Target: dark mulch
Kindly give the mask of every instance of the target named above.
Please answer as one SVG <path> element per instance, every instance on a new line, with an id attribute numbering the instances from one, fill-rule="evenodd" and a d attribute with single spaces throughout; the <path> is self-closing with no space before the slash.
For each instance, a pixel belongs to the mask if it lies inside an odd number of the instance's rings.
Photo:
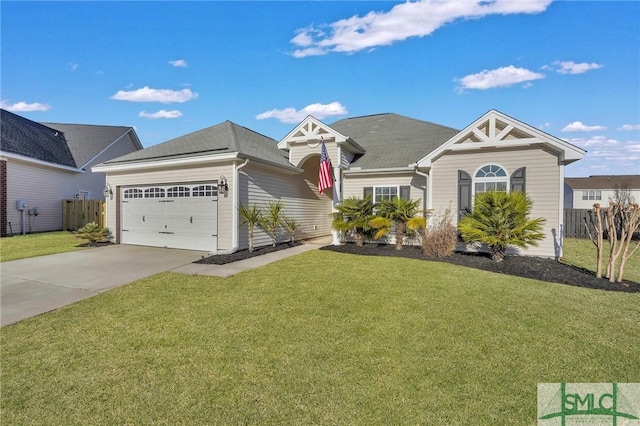
<path id="1" fill-rule="evenodd" d="M 97 241 L 95 242 L 88 242 L 80 244 L 76 247 L 102 247 L 111 245 L 116 244 L 110 241 Z"/>
<path id="2" fill-rule="evenodd" d="M 640 292 L 640 284 L 626 279 L 620 283 L 611 283 L 603 278 L 596 278 L 593 272 L 551 259 L 528 256 L 507 256 L 503 262 L 495 262 L 485 253 L 467 253 L 457 252 L 450 257 L 438 258 L 428 258 L 423 255 L 419 247 L 407 246 L 401 251 L 396 250 L 394 245 L 378 244 L 367 244 L 363 247 L 358 247 L 354 244 L 350 243 L 338 246 L 327 246 L 322 249 L 343 253 L 379 256 L 391 256 L 433 261 L 445 262 L 477 269 L 508 275 L 524 277 L 547 282 L 558 283 L 581 287 L 611 291 L 634 292 Z"/>
<path id="3" fill-rule="evenodd" d="M 299 242 L 278 243 L 275 247 L 271 246 L 267 246 L 256 248 L 251 252 L 247 249 L 238 251 L 230 254 L 216 255 L 198 260 L 192 263 L 221 265 L 247 259 L 257 256 L 259 256 L 300 245 L 302 244 Z"/>

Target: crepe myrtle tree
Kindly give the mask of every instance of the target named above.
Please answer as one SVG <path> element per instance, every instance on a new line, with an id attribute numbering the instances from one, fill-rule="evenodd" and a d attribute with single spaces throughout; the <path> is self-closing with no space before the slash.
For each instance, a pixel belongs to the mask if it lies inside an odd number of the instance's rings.
<path id="1" fill-rule="evenodd" d="M 540 218 L 530 219 L 528 218 L 533 202 L 526 194 L 520 191 L 489 191 L 475 195 L 473 211 L 462 218 L 457 227 L 463 240 L 468 243 L 479 243 L 488 245 L 491 251 L 491 258 L 498 263 L 503 260 L 508 247 L 512 246 L 523 248 L 530 246 L 537 246 L 537 241 L 544 239 L 544 235 L 541 231 L 546 219 Z"/>
<path id="2" fill-rule="evenodd" d="M 336 211 L 332 215 L 332 226 L 334 230 L 354 237 L 357 246 L 362 247 L 367 237 L 372 235 L 372 228 L 369 222 L 374 216 L 374 210 L 375 206 L 371 200 L 371 195 L 364 198 L 350 197 L 346 198 L 335 206 Z"/>

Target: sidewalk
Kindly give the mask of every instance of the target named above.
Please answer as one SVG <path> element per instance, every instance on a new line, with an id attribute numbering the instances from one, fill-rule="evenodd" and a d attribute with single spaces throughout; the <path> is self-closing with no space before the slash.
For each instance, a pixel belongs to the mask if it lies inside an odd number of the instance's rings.
<path id="1" fill-rule="evenodd" d="M 295 255 L 320 248 L 331 244 L 331 237 L 323 237 L 305 241 L 302 245 L 239 261 L 222 265 L 199 264 L 193 263 L 184 265 L 170 270 L 173 272 L 195 275 L 215 276 L 225 278 L 241 272 L 257 268 Z"/>

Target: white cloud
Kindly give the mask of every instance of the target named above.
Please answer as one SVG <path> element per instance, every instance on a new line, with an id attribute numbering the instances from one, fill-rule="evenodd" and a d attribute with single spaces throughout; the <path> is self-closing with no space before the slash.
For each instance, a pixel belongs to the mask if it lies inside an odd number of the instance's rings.
<path id="1" fill-rule="evenodd" d="M 525 0 L 521 1 L 505 0 L 464 0 L 456 1 L 423 0 L 419 1 L 409 1 L 395 6 L 389 11 L 372 11 L 363 16 L 354 16 L 325 25 L 311 26 L 297 30 L 295 36 L 289 41 L 298 48 L 292 53 L 294 57 L 300 58 L 310 56 L 324 55 L 333 52 L 352 53 L 387 45 L 413 37 L 423 37 L 431 34 L 444 25 L 460 19 L 471 19 L 498 14 L 539 13 L 544 11 L 553 0 Z"/>
<path id="2" fill-rule="evenodd" d="M 182 59 L 178 59 L 178 60 L 169 61 L 169 64 L 173 65 L 175 67 L 188 67 L 188 65 L 186 61 Z"/>
<path id="3" fill-rule="evenodd" d="M 344 115 L 348 113 L 347 109 L 339 102 L 331 102 L 333 103 L 325 104 L 315 103 L 307 106 L 300 110 L 291 107 L 283 109 L 273 109 L 259 114 L 254 118 L 261 120 L 271 118 L 275 118 L 284 123 L 298 123 L 309 115 L 311 115 L 318 119 L 323 119 L 328 117 Z"/>
<path id="4" fill-rule="evenodd" d="M 552 67 L 547 66 L 542 68 L 551 69 L 555 69 L 555 71 L 561 74 L 580 74 L 585 73 L 591 70 L 598 69 L 603 67 L 603 65 L 595 63 L 576 63 L 572 61 L 555 61 Z"/>
<path id="5" fill-rule="evenodd" d="M 139 113 L 139 117 L 150 119 L 170 119 L 177 118 L 183 115 L 180 111 L 176 110 L 167 111 L 165 110 L 160 110 L 154 113 L 147 113 L 146 111 L 142 111 Z"/>
<path id="6" fill-rule="evenodd" d="M 534 72 L 524 68 L 517 68 L 512 65 L 492 70 L 484 70 L 479 73 L 468 75 L 456 80 L 459 84 L 458 90 L 463 91 L 466 89 L 486 90 L 491 88 L 506 87 L 516 84 L 525 83 L 525 88 L 531 87 L 529 81 L 532 81 L 544 78 L 544 75 Z"/>
<path id="7" fill-rule="evenodd" d="M 6 101 L 2 100 L 0 103 L 0 107 L 8 111 L 15 112 L 22 112 L 45 111 L 51 109 L 51 105 L 40 103 L 33 103 L 19 102 L 12 104 L 7 103 Z"/>
<path id="8" fill-rule="evenodd" d="M 581 138 L 567 139 L 568 142 L 586 149 L 587 153 L 583 159 L 570 165 L 569 174 L 576 176 L 587 176 L 592 174 L 637 174 L 636 170 L 640 170 L 640 141 L 622 141 L 602 136 L 597 136 L 589 138 Z"/>
<path id="9" fill-rule="evenodd" d="M 134 102 L 149 102 L 172 103 L 183 103 L 197 98 L 198 94 L 188 89 L 179 90 L 179 91 L 167 89 L 153 89 L 146 86 L 140 89 L 129 91 L 120 90 L 115 95 L 111 96 L 111 99 Z"/>
<path id="10" fill-rule="evenodd" d="M 624 124 L 624 125 L 618 128 L 617 130 L 625 131 L 629 131 L 640 130 L 640 124 L 633 125 L 631 124 Z"/>
<path id="11" fill-rule="evenodd" d="M 560 131 L 565 132 L 586 132 L 599 131 L 606 130 L 606 127 L 597 125 L 593 126 L 588 126 L 579 121 L 574 121 L 566 126 Z"/>

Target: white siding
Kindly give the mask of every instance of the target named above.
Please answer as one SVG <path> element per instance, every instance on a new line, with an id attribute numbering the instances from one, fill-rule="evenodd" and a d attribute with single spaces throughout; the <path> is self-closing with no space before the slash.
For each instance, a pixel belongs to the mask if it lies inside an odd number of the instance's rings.
<path id="1" fill-rule="evenodd" d="M 7 158 L 7 222 L 11 223 L 12 231 L 17 234 L 21 232 L 21 212 L 16 209 L 16 201 L 21 198 L 28 202 L 29 208 L 38 207 L 41 213 L 36 217 L 27 215 L 26 226 L 26 231 L 37 232 L 61 230 L 63 226 L 62 209 L 63 200 L 72 199 L 81 191 L 89 192 L 88 199 L 103 199 L 103 194 L 106 178 L 104 173 L 92 173 L 90 166 L 133 151 L 137 149 L 129 135 L 112 146 L 86 166 L 84 173 L 63 170 L 58 168 L 35 164 L 30 162 L 17 160 L 12 158 Z M 11 231 L 7 223 L 7 232 Z"/>
<path id="2" fill-rule="evenodd" d="M 233 181 L 233 166 L 231 162 L 221 165 L 197 167 L 192 166 L 186 167 L 176 167 L 170 170 L 156 170 L 121 173 L 109 173 L 108 182 L 114 189 L 114 196 L 111 200 L 107 200 L 107 225 L 120 242 L 119 204 L 122 186 L 138 185 L 204 182 L 218 180 L 221 175 L 225 175 L 230 189 L 226 195 L 219 194 L 218 199 L 218 250 L 222 251 L 231 249 L 233 232 L 232 221 L 232 214 L 237 214 L 233 201 L 232 191 L 237 190 Z"/>
<path id="3" fill-rule="evenodd" d="M 547 237 L 536 247 L 531 247 L 522 254 L 527 254 L 554 257 L 557 250 L 554 245 L 560 243 L 561 236 L 560 221 L 560 191 L 564 190 L 560 182 L 560 168 L 558 164 L 558 158 L 553 154 L 541 149 L 513 150 L 470 153 L 450 153 L 442 156 L 434 162 L 430 174 L 433 181 L 432 207 L 438 214 L 448 208 L 452 209 L 454 222 L 457 222 L 458 170 L 463 170 L 473 176 L 478 168 L 487 164 L 498 164 L 505 168 L 509 175 L 521 167 L 526 167 L 526 191 L 533 201 L 533 205 L 530 217 L 542 217 L 546 219 L 543 231 Z"/>
<path id="4" fill-rule="evenodd" d="M 38 232 L 59 230 L 63 229 L 62 210 L 62 200 L 74 198 L 79 189 L 87 188 L 84 183 L 85 174 L 37 165 L 12 159 L 7 159 L 7 232 L 18 234 L 22 232 L 22 219 L 21 212 L 16 209 L 16 200 L 21 199 L 26 200 L 29 208 L 38 207 L 40 212 L 38 216 L 26 216 L 25 225 L 26 232 Z M 105 184 L 102 180 L 100 195 Z"/>
<path id="5" fill-rule="evenodd" d="M 363 175 L 355 176 L 347 174 L 343 176 L 343 192 L 344 198 L 353 197 L 363 198 L 363 191 L 365 187 L 384 186 L 410 186 L 410 198 L 416 200 L 420 200 L 420 206 L 423 205 L 424 192 L 426 184 L 425 177 L 412 173 L 400 173 L 396 174 L 374 175 Z"/>
<path id="6" fill-rule="evenodd" d="M 585 190 L 581 189 L 573 190 L 573 204 L 572 208 L 579 209 L 593 209 L 593 204 L 598 203 L 602 206 L 608 206 L 610 200 L 614 200 L 616 193 L 615 189 Z M 601 200 L 583 200 L 583 191 L 601 191 Z M 629 190 L 630 194 L 633 198 L 634 202 L 640 202 L 640 189 L 635 190 Z M 571 209 L 571 206 L 567 207 Z"/>
<path id="7" fill-rule="evenodd" d="M 283 201 L 285 215 L 295 219 L 301 224 L 300 228 L 296 233 L 296 238 L 303 239 L 329 235 L 331 231 L 331 190 L 327 191 L 324 195 L 320 195 L 317 190 L 318 165 L 312 160 L 304 163 L 305 173 L 298 175 L 285 175 L 271 169 L 264 168 L 256 163 L 250 163 L 240 171 L 239 177 L 240 183 L 240 204 L 249 205 L 255 204 L 266 209 L 270 201 Z M 254 246 L 257 247 L 271 244 L 270 237 L 257 228 L 254 235 Z M 248 228 L 246 224 L 240 227 L 240 249 L 248 248 Z M 279 237 L 279 241 L 285 241 L 290 237 L 283 232 Z"/>
<path id="8" fill-rule="evenodd" d="M 300 163 L 307 160 L 310 155 L 320 155 L 321 147 L 321 143 L 313 141 L 310 146 L 305 143 L 296 143 L 290 147 L 290 157 L 289 161 L 296 167 L 302 167 Z M 338 157 L 338 150 L 336 142 L 325 142 L 325 144 L 329 158 L 335 167 L 345 160 Z"/>

